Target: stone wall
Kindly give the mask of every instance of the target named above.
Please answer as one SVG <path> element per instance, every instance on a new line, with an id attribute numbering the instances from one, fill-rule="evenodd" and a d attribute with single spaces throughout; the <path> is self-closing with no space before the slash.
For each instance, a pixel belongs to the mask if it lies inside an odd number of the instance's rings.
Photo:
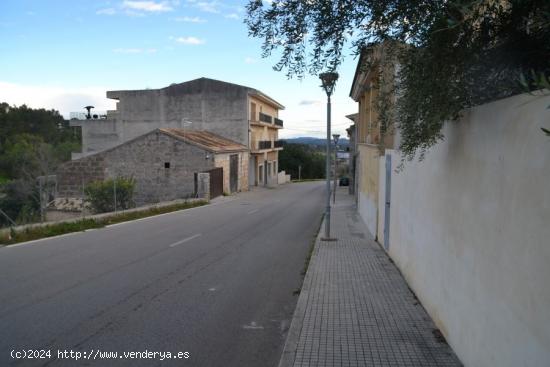
<path id="1" fill-rule="evenodd" d="M 87 158 L 67 162 L 60 166 L 57 172 L 58 188 L 58 197 L 70 198 L 71 197 L 83 197 L 83 187 L 91 182 L 104 180 L 106 168 L 105 156 L 101 154 L 85 157 Z"/>
<path id="2" fill-rule="evenodd" d="M 106 152 L 108 156 L 106 160 L 106 172 L 108 177 L 133 177 L 136 181 L 136 204 L 152 203 L 188 197 L 193 195 L 195 189 L 194 174 L 214 167 L 211 158 L 206 160 L 206 151 L 195 146 L 184 142 L 159 132 L 153 132 L 133 141 Z"/>
<path id="3" fill-rule="evenodd" d="M 58 190 L 59 196 L 68 197 L 82 197 L 82 183 L 117 177 L 132 177 L 136 180 L 135 199 L 136 205 L 165 201 L 192 196 L 195 190 L 194 173 L 208 170 L 214 167 L 214 157 L 207 158 L 206 151 L 157 131 L 155 131 L 116 147 L 100 153 L 65 163 L 58 172 Z"/>

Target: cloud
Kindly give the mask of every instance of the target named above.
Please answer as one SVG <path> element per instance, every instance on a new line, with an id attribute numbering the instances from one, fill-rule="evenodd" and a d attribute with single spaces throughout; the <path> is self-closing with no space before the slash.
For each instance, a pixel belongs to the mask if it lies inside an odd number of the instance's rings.
<path id="1" fill-rule="evenodd" d="M 75 89 L 54 86 L 24 85 L 5 82 L 0 81 L 0 101 L 6 102 L 11 105 L 15 105 L 19 106 L 23 104 L 33 108 L 57 109 L 65 118 L 69 118 L 70 112 L 79 112 L 84 111 L 83 106 L 91 105 L 95 106 L 98 111 L 112 110 L 116 108 L 116 101 L 105 98 L 107 87 L 91 87 Z"/>
<path id="2" fill-rule="evenodd" d="M 112 15 L 116 14 L 116 10 L 113 8 L 106 8 L 102 9 L 98 9 L 100 10 L 96 11 L 96 14 L 101 15 Z"/>
<path id="3" fill-rule="evenodd" d="M 314 105 L 321 105 L 322 103 L 321 101 L 317 100 L 303 100 L 299 102 L 299 105 L 305 106 Z"/>
<path id="4" fill-rule="evenodd" d="M 218 1 L 214 0 L 215 1 L 204 1 L 188 0 L 187 2 L 193 6 L 201 11 L 211 13 L 220 13 L 220 9 L 219 9 L 221 5 Z"/>
<path id="5" fill-rule="evenodd" d="M 198 17 L 191 17 L 185 16 L 183 17 L 177 17 L 173 18 L 174 21 L 179 22 L 198 23 L 205 23 L 206 21 L 205 19 Z"/>
<path id="6" fill-rule="evenodd" d="M 247 64 L 252 64 L 257 63 L 257 60 L 251 57 L 246 57 L 244 61 Z"/>
<path id="7" fill-rule="evenodd" d="M 231 13 L 224 16 L 226 18 L 232 19 L 236 19 L 236 20 L 240 19 L 239 15 L 235 13 Z"/>
<path id="8" fill-rule="evenodd" d="M 140 11 L 153 12 L 165 12 L 172 11 L 173 9 L 169 2 L 165 1 L 160 2 L 150 1 L 138 1 L 124 0 L 122 4 L 122 8 L 127 9 Z"/>
<path id="9" fill-rule="evenodd" d="M 156 53 L 157 51 L 157 49 L 151 48 L 147 49 L 137 48 L 118 48 L 113 50 L 113 52 L 117 53 L 128 54 L 150 53 Z"/>
<path id="10" fill-rule="evenodd" d="M 177 38 L 171 37 L 171 38 L 175 40 L 178 44 L 179 43 L 187 45 L 200 45 L 205 43 L 205 41 L 201 39 L 192 36 L 189 36 L 185 37 L 175 37 Z"/>

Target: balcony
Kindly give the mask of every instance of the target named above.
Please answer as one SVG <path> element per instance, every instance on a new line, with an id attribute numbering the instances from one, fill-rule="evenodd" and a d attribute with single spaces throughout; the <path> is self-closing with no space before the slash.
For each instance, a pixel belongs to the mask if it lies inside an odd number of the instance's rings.
<path id="1" fill-rule="evenodd" d="M 258 113 L 259 118 L 257 121 L 253 119 L 249 121 L 251 124 L 259 126 L 264 126 L 268 125 L 268 127 L 274 128 L 276 129 L 283 128 L 283 120 L 277 118 L 261 112 Z"/>
<path id="2" fill-rule="evenodd" d="M 259 112 L 259 119 L 262 123 L 263 122 L 271 124 L 273 123 L 272 118 L 272 116 L 265 114 L 261 112 Z"/>
<path id="3" fill-rule="evenodd" d="M 259 141 L 258 144 L 258 149 L 260 150 L 267 149 L 271 149 L 272 147 L 272 142 L 270 141 Z"/>
<path id="4" fill-rule="evenodd" d="M 284 147 L 283 146 L 283 141 L 275 140 L 277 141 L 264 140 L 260 140 L 262 141 L 252 141 L 251 147 L 251 151 L 254 153 L 260 153 L 266 150 L 279 150 Z"/>

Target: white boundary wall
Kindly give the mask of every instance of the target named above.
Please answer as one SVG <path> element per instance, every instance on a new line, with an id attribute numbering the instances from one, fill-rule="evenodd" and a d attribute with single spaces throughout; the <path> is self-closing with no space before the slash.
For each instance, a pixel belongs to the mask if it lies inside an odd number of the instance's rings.
<path id="1" fill-rule="evenodd" d="M 527 95 L 519 95 L 468 110 L 459 123 L 447 123 L 444 128 L 445 139 L 428 152 L 424 161 L 407 162 L 404 171 L 392 174 L 389 252 L 413 289 L 464 364 L 477 367 L 492 366 L 550 366 L 550 138 L 541 133 L 540 126 L 550 127 L 550 97 L 538 98 Z M 391 151 L 394 168 L 400 161 L 399 152 Z M 383 172 L 384 157 L 380 157 L 380 173 Z M 380 188 L 384 185 L 384 175 L 380 174 Z"/>

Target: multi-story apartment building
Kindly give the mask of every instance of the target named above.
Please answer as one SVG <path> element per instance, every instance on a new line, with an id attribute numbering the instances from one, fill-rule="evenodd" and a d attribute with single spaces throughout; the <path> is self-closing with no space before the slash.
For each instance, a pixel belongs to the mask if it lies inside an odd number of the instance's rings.
<path id="1" fill-rule="evenodd" d="M 71 126 L 82 126 L 82 152 L 73 154 L 74 159 L 106 150 L 159 128 L 175 128 L 211 132 L 248 147 L 250 156 L 248 169 L 249 185 L 260 185 L 277 182 L 278 160 L 278 151 L 282 149 L 278 137 L 278 130 L 283 127 L 283 121 L 279 119 L 279 112 L 284 106 L 258 90 L 248 87 L 206 78 L 201 78 L 158 89 L 107 91 L 107 97 L 117 101 L 117 108 L 113 111 L 107 111 L 107 119 L 71 120 Z"/>
<path id="2" fill-rule="evenodd" d="M 250 138 L 249 183 L 251 185 L 256 185 L 265 184 L 272 181 L 276 181 L 278 169 L 278 151 L 283 149 L 281 143 L 278 139 L 278 130 L 283 127 L 283 121 L 278 118 L 278 110 L 285 108 L 277 102 L 262 94 L 254 94 L 249 96 L 250 130 Z"/>

